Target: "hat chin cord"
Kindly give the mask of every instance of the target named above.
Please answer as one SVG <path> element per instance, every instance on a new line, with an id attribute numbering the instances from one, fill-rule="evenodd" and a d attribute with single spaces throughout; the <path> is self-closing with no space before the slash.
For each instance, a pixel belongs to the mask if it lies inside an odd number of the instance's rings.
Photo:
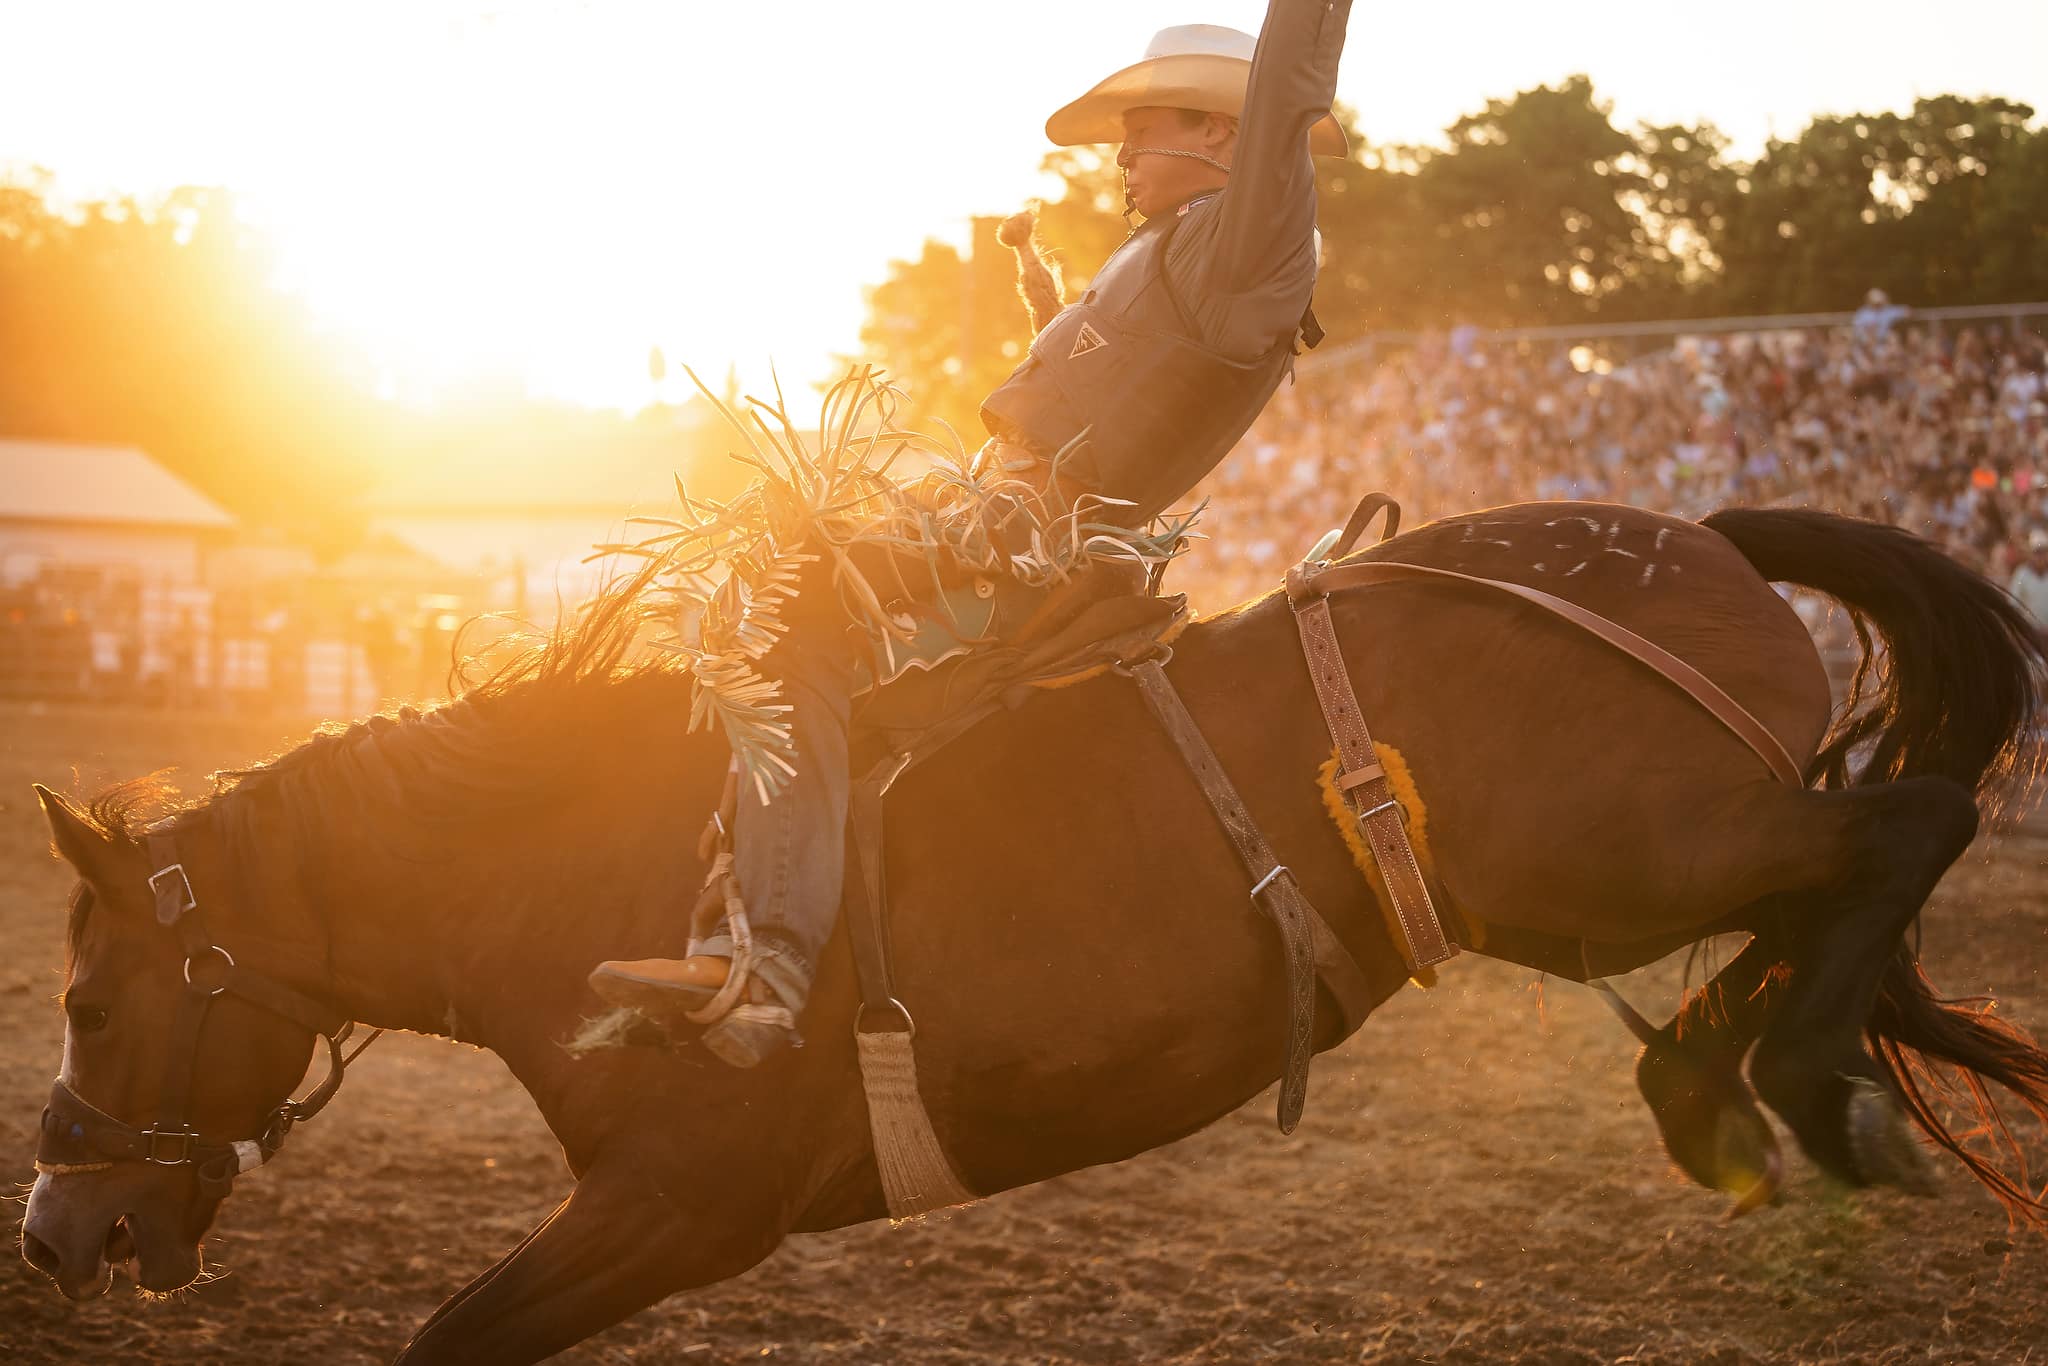
<path id="1" fill-rule="evenodd" d="M 1123 214 L 1127 221 L 1136 208 L 1128 183 L 1128 169 L 1130 160 L 1142 155 L 1151 155 L 1188 158 L 1201 162 L 1227 175 L 1232 171 L 1230 166 L 1206 154 L 1190 150 L 1147 147 L 1122 149 L 1116 161 L 1124 172 L 1125 188 L 1125 202 Z"/>

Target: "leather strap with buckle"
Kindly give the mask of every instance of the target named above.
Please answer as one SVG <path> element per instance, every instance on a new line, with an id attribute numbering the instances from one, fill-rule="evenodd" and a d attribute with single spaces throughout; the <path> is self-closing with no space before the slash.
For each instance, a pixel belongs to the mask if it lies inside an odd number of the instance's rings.
<path id="1" fill-rule="evenodd" d="M 1289 591 L 1304 655 L 1327 727 L 1336 744 L 1340 767 L 1335 784 L 1356 822 L 1384 882 L 1403 940 L 1400 949 L 1413 972 L 1453 958 L 1459 949 L 1445 932 L 1408 837 L 1405 822 L 1353 689 L 1326 598 L 1315 594 L 1296 595 L 1297 568 L 1289 574 Z"/>
<path id="2" fill-rule="evenodd" d="M 1287 976 L 1287 1015 L 1282 1080 L 1277 1115 L 1282 1132 L 1293 1132 L 1304 1110 L 1310 1060 L 1313 1054 L 1316 984 L 1320 978 L 1339 1009 L 1346 1037 L 1360 1025 L 1373 1004 L 1370 985 L 1360 968 L 1298 886 L 1290 869 L 1279 861 L 1165 671 L 1163 659 L 1154 658 L 1128 667 L 1144 698 L 1188 766 L 1251 879 L 1250 901 L 1271 919 L 1280 935 Z"/>

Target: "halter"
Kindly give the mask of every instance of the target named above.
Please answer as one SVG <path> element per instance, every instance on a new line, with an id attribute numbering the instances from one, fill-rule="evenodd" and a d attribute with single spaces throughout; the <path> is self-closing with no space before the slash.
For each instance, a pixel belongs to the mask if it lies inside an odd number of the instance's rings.
<path id="1" fill-rule="evenodd" d="M 127 1125 L 84 1101 L 61 1080 L 55 1081 L 42 1121 L 35 1168 L 44 1174 L 100 1169 L 122 1160 L 194 1169 L 202 1195 L 225 1199 L 235 1177 L 271 1160 L 296 1124 L 316 1116 L 339 1090 L 347 1066 L 384 1031 L 375 1030 L 345 1057 L 341 1047 L 355 1023 L 331 1008 L 266 975 L 242 967 L 211 936 L 173 839 L 168 833 L 150 833 L 146 846 L 156 869 L 149 878 L 158 923 L 176 931 L 184 951 L 184 987 L 170 1025 L 168 1060 L 158 1095 L 156 1122 L 146 1129 Z M 239 1140 L 209 1140 L 190 1126 L 191 1096 L 199 1065 L 199 1039 L 213 1000 L 229 992 L 314 1034 L 328 1045 L 328 1075 L 303 1100 L 286 1099 L 271 1111 L 255 1137 Z"/>

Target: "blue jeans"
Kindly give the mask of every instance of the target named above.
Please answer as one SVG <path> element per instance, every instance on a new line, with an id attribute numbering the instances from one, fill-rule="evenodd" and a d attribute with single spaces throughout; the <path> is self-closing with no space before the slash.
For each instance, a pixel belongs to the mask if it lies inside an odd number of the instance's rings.
<path id="1" fill-rule="evenodd" d="M 735 871 L 755 934 L 807 987 L 835 924 L 841 900 L 850 781 L 848 743 L 852 672 L 845 650 L 813 650 L 785 641 L 766 658 L 763 671 L 781 683 L 794 736 L 796 775 L 767 805 L 749 787 L 741 790 L 735 821 Z"/>

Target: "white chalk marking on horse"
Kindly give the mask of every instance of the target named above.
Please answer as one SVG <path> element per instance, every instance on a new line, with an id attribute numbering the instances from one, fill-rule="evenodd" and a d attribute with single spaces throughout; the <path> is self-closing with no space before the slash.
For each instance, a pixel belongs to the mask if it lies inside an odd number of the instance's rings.
<path id="1" fill-rule="evenodd" d="M 1585 527 L 1589 534 L 1597 536 L 1601 529 L 1601 525 L 1597 518 L 1586 515 L 1577 515 L 1552 520 L 1543 524 L 1548 528 L 1553 528 L 1566 523 L 1576 523 Z"/>
<path id="2" fill-rule="evenodd" d="M 1662 527 L 1657 530 L 1653 548 L 1657 550 L 1663 549 L 1673 529 L 1669 527 Z"/>
<path id="3" fill-rule="evenodd" d="M 1490 545 L 1513 549 L 1513 541 L 1495 538 L 1481 538 L 1476 534 L 1481 524 L 1467 523 L 1462 528 L 1462 542 L 1468 544 Z M 1486 524 L 1492 526 L 1498 524 Z"/>

